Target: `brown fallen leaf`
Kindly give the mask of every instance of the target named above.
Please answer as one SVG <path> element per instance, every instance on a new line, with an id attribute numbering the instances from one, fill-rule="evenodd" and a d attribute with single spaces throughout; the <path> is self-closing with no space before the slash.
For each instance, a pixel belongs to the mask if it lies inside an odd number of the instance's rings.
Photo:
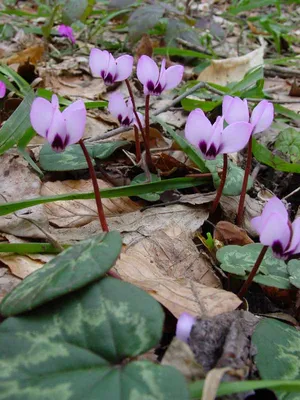
<path id="1" fill-rule="evenodd" d="M 16 64 L 24 64 L 24 63 L 29 61 L 33 64 L 37 64 L 42 58 L 45 50 L 43 43 L 39 43 L 39 44 L 29 47 L 7 58 L 2 59 L 1 62 L 7 64 L 7 65 Z"/>
<path id="2" fill-rule="evenodd" d="M 257 49 L 243 56 L 224 59 L 218 60 L 211 60 L 211 64 L 200 73 L 198 77 L 199 81 L 214 83 L 225 86 L 229 83 L 233 82 L 237 82 L 243 79 L 246 73 L 253 68 L 264 64 L 264 46 L 262 46 Z"/>
<path id="3" fill-rule="evenodd" d="M 227 221 L 219 221 L 216 225 L 214 232 L 214 239 L 215 239 L 221 242 L 225 245 L 236 245 L 243 246 L 254 242 L 248 235 L 245 230 Z"/>
<path id="4" fill-rule="evenodd" d="M 294 80 L 291 87 L 289 94 L 289 96 L 300 97 L 300 82 L 295 79 Z"/>
<path id="5" fill-rule="evenodd" d="M 148 57 L 152 57 L 153 51 L 153 47 L 152 42 L 149 35 L 147 34 L 143 34 L 143 35 L 139 42 L 138 43 L 135 51 L 136 59 L 137 60 L 143 55 L 147 55 Z"/>
<path id="6" fill-rule="evenodd" d="M 6 267 L 0 262 L 0 301 L 16 286 L 22 281 L 18 278 L 12 275 Z"/>

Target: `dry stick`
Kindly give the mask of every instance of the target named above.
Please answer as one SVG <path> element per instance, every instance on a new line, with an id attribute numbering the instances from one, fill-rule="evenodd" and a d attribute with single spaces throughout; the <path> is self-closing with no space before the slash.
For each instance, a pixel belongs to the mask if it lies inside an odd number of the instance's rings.
<path id="1" fill-rule="evenodd" d="M 263 247 L 247 279 L 244 283 L 238 294 L 238 296 L 241 300 L 243 298 L 247 291 L 255 276 L 260 265 L 268 249 L 268 246 L 263 246 Z"/>
<path id="2" fill-rule="evenodd" d="M 94 189 L 95 197 L 98 213 L 99 218 L 102 229 L 104 232 L 108 232 L 109 230 L 106 220 L 104 212 L 100 194 L 100 191 L 94 167 L 91 160 L 90 156 L 82 139 L 79 142 L 87 162 Z"/>
<path id="3" fill-rule="evenodd" d="M 244 211 L 244 206 L 247 189 L 249 175 L 250 175 L 251 166 L 252 158 L 252 134 L 251 136 L 248 143 L 247 158 L 246 164 L 243 181 L 241 193 L 239 203 L 237 217 L 237 225 L 239 226 L 241 225 Z"/>
<path id="4" fill-rule="evenodd" d="M 213 214 L 215 212 L 220 200 L 222 194 L 226 179 L 228 164 L 228 158 L 227 154 L 223 154 L 223 170 L 221 179 L 220 184 L 218 188 L 216 196 L 211 209 L 211 214 Z"/>

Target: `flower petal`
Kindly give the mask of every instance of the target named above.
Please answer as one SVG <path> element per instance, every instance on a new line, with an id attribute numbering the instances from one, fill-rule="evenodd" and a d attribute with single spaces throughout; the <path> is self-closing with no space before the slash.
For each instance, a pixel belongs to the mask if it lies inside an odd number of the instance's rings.
<path id="1" fill-rule="evenodd" d="M 154 61 L 149 57 L 145 55 L 144 55 L 139 58 L 137 66 L 137 76 L 141 83 L 145 85 L 150 81 L 154 83 L 154 86 L 158 80 L 159 76 L 159 71 L 158 67 Z"/>
<path id="2" fill-rule="evenodd" d="M 199 145 L 202 140 L 207 144 L 211 137 L 213 131 L 212 126 L 210 122 L 201 109 L 194 109 L 189 115 L 185 127 L 185 136 L 187 140 L 199 150 Z"/>
<path id="3" fill-rule="evenodd" d="M 68 144 L 72 144 L 76 143 L 83 137 L 86 123 L 86 110 L 84 102 L 82 100 L 78 100 L 72 104 L 65 109 L 62 113 L 62 115 L 65 121 L 65 125 L 68 136 L 69 134 L 69 139 Z"/>
<path id="4" fill-rule="evenodd" d="M 196 321 L 196 318 L 189 314 L 185 312 L 179 316 L 177 323 L 176 330 L 176 337 L 180 340 L 186 343 L 188 343 L 188 341 L 192 328 Z"/>
<path id="5" fill-rule="evenodd" d="M 62 114 L 59 110 L 55 110 L 53 116 L 52 121 L 47 134 L 47 138 L 48 142 L 52 145 L 53 149 L 57 151 L 63 151 L 65 146 L 64 145 L 67 135 L 66 125 L 65 122 L 64 118 Z"/>
<path id="6" fill-rule="evenodd" d="M 6 86 L 4 82 L 0 81 L 0 98 L 1 98 L 5 97 L 6 91 Z"/>
<path id="7" fill-rule="evenodd" d="M 31 124 L 34 130 L 42 137 L 46 137 L 47 131 L 50 127 L 54 113 L 54 109 L 52 104 L 47 100 L 43 98 L 39 97 L 33 101 L 31 108 L 30 114 L 30 118 Z"/>
<path id="8" fill-rule="evenodd" d="M 271 214 L 275 212 L 279 214 L 287 221 L 288 221 L 288 213 L 283 203 L 280 199 L 275 196 L 274 195 L 267 203 L 264 208 L 261 216 L 262 216 L 264 224 Z"/>
<path id="9" fill-rule="evenodd" d="M 263 131 L 269 128 L 274 118 L 274 105 L 266 100 L 262 100 L 252 111 L 251 120 L 252 125 L 254 125 L 254 129 L 253 134 L 262 132 Z"/>
<path id="10" fill-rule="evenodd" d="M 300 217 L 297 217 L 292 224 L 292 231 L 293 233 L 291 242 L 288 250 L 286 251 L 292 254 L 296 254 L 300 253 Z"/>
<path id="11" fill-rule="evenodd" d="M 127 107 L 123 96 L 120 92 L 116 92 L 111 95 L 109 99 L 108 109 L 111 114 L 116 118 L 119 118 L 119 115 L 121 115 L 121 119 L 127 118 L 126 117 L 128 113 Z"/>
<path id="12" fill-rule="evenodd" d="M 265 245 L 273 246 L 273 251 L 279 255 L 281 254 L 280 247 L 281 246 L 283 252 L 285 251 L 290 239 L 290 229 L 288 223 L 285 218 L 283 218 L 279 213 L 273 212 L 269 217 L 265 223 L 260 235 L 260 242 Z M 278 247 L 279 247 L 279 251 L 276 251 Z M 275 251 L 274 246 L 277 246 Z"/>
<path id="13" fill-rule="evenodd" d="M 252 128 L 252 124 L 245 122 L 234 122 L 226 127 L 222 133 L 222 144 L 219 152 L 222 154 L 227 153 L 231 153 L 239 151 L 243 149 L 247 144 L 251 136 Z"/>
<path id="14" fill-rule="evenodd" d="M 222 104 L 223 114 L 225 121 L 229 124 L 231 124 L 235 122 L 249 122 L 249 112 L 247 100 L 243 100 L 238 97 L 225 96 L 223 100 L 223 106 Z"/>
<path id="15" fill-rule="evenodd" d="M 53 109 L 53 110 L 58 109 L 59 109 L 59 101 L 57 95 L 53 94 L 52 97 L 51 102 Z"/>
<path id="16" fill-rule="evenodd" d="M 117 67 L 116 74 L 116 81 L 122 81 L 126 79 L 131 75 L 133 67 L 133 57 L 129 55 L 124 55 L 119 57 L 115 60 L 116 62 Z"/>
<path id="17" fill-rule="evenodd" d="M 91 51 L 89 59 L 89 65 L 93 76 L 97 77 L 101 77 L 101 71 L 105 71 L 105 75 L 107 70 L 109 59 L 109 52 L 105 51 L 106 50 L 102 51 L 94 47 Z"/>
<path id="18" fill-rule="evenodd" d="M 145 122 L 144 115 L 138 112 L 137 112 L 139 119 L 141 123 L 142 127 L 145 127 Z M 133 117 L 134 125 L 136 125 L 139 129 L 139 125 L 136 120 L 135 116 Z"/>
<path id="19" fill-rule="evenodd" d="M 166 78 L 165 90 L 169 90 L 174 88 L 177 87 L 182 80 L 183 75 L 184 71 L 184 67 L 180 65 L 176 65 L 168 68 L 167 69 L 165 72 L 165 80 Z"/>

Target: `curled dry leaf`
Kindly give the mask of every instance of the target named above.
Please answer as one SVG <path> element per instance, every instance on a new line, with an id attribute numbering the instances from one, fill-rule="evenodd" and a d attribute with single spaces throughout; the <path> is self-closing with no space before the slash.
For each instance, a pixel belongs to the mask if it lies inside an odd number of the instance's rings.
<path id="1" fill-rule="evenodd" d="M 41 181 L 28 167 L 27 161 L 17 155 L 10 153 L 6 153 L 0 157 L 1 168 L 0 171 L 0 188 L 1 186 L 0 203 L 21 200 L 40 196 Z M 18 236 L 34 238 L 43 238 L 45 236 L 37 226 L 41 226 L 44 230 L 48 230 L 48 220 L 43 206 L 39 205 L 34 207 L 21 210 L 17 212 L 0 217 L 0 231 Z M 35 222 L 35 226 L 31 221 Z"/>
<path id="2" fill-rule="evenodd" d="M 225 245 L 237 245 L 241 246 L 253 243 L 253 241 L 248 235 L 245 230 L 227 221 L 221 221 L 217 223 L 214 232 L 214 239 L 215 239 L 221 242 Z"/>
<path id="3" fill-rule="evenodd" d="M 262 46 L 257 49 L 243 56 L 224 59 L 218 60 L 212 60 L 210 65 L 202 71 L 198 77 L 199 81 L 214 83 L 225 86 L 229 83 L 233 82 L 237 82 L 243 79 L 246 73 L 253 68 L 264 64 L 264 46 Z"/>

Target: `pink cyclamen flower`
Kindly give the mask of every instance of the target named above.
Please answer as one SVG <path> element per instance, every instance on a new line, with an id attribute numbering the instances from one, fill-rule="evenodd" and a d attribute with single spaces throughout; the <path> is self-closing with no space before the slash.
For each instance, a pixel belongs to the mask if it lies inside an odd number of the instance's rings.
<path id="1" fill-rule="evenodd" d="M 177 322 L 176 331 L 176 337 L 180 340 L 186 343 L 188 343 L 188 341 L 192 328 L 196 321 L 196 318 L 189 314 L 190 313 L 183 312 L 179 317 Z"/>
<path id="2" fill-rule="evenodd" d="M 144 55 L 139 58 L 137 66 L 137 76 L 140 81 L 144 86 L 144 95 L 159 95 L 165 90 L 174 89 L 181 81 L 183 76 L 184 70 L 184 66 L 179 65 L 172 66 L 166 69 L 165 67 L 166 63 L 165 59 L 162 60 L 160 72 L 156 63 L 149 56 Z"/>
<path id="3" fill-rule="evenodd" d="M 102 77 L 106 85 L 110 85 L 116 82 L 124 81 L 131 75 L 133 66 L 133 57 L 129 55 L 124 55 L 119 57 L 115 59 L 112 54 L 107 51 L 106 50 L 102 51 L 94 47 L 91 51 L 89 59 L 89 64 L 93 77 Z"/>
<path id="4" fill-rule="evenodd" d="M 62 113 L 59 109 L 59 105 L 57 96 L 53 94 L 51 102 L 43 98 L 39 97 L 34 100 L 31 107 L 30 116 L 31 123 L 33 128 L 40 136 L 45 137 L 55 151 L 60 152 L 64 150 L 66 146 L 76 143 L 81 139 L 84 133 L 86 121 L 86 109 L 83 101 L 79 100 L 71 104 Z"/>
<path id="5" fill-rule="evenodd" d="M 218 154 L 224 154 L 238 151 L 244 148 L 247 144 L 251 135 L 252 125 L 246 122 L 236 122 L 229 125 L 224 129 L 224 118 L 219 116 L 213 126 L 201 109 L 195 109 L 189 114 L 185 128 L 185 133 L 186 139 L 200 151 L 205 159 L 215 159 Z"/>
<path id="6" fill-rule="evenodd" d="M 292 224 L 289 220 L 288 213 L 284 205 L 277 197 L 273 197 L 266 204 L 261 215 L 252 219 L 251 223 L 253 227 L 259 234 L 261 243 L 272 248 L 275 257 L 283 259 L 287 259 L 294 254 L 300 253 L 300 218 L 297 218 Z"/>
<path id="7" fill-rule="evenodd" d="M 0 81 L 0 98 L 4 98 L 6 93 L 6 86 L 4 82 Z"/>
<path id="8" fill-rule="evenodd" d="M 129 98 L 126 103 L 122 94 L 120 93 L 113 93 L 110 97 L 108 107 L 109 110 L 112 115 L 119 120 L 120 124 L 124 126 L 129 126 L 136 125 L 138 128 L 138 124 L 134 115 L 133 110 L 133 105 L 131 99 Z M 141 123 L 144 127 L 144 118 L 141 113 L 137 113 Z"/>
<path id="9" fill-rule="evenodd" d="M 60 35 L 66 37 L 74 44 L 75 42 L 75 38 L 74 36 L 72 27 L 65 25 L 64 26 L 63 24 L 58 27 L 58 31 Z"/>
<path id="10" fill-rule="evenodd" d="M 229 124 L 242 121 L 245 122 L 249 122 L 253 125 L 253 130 L 252 134 L 260 133 L 269 128 L 274 118 L 274 108 L 273 104 L 266 100 L 263 100 L 254 108 L 250 118 L 249 113 L 248 104 L 246 99 L 243 100 L 238 97 L 233 97 L 226 95 L 223 99 L 222 110 L 225 121 Z"/>

